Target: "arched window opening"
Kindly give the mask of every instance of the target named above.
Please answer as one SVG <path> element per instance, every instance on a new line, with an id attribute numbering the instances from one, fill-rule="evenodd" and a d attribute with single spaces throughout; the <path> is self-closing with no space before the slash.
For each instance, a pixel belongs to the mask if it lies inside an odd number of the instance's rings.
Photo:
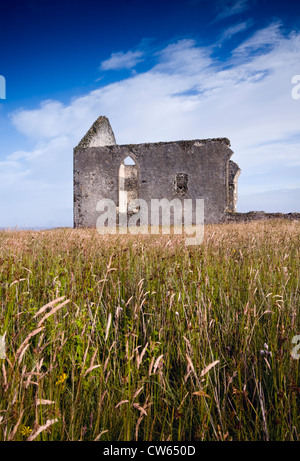
<path id="1" fill-rule="evenodd" d="M 133 200 L 138 198 L 138 171 L 137 166 L 134 160 L 128 155 L 121 164 L 119 171 L 119 213 L 128 213 L 128 204 Z"/>
<path id="2" fill-rule="evenodd" d="M 135 165 L 135 163 L 133 159 L 131 158 L 133 157 L 127 156 L 124 160 L 124 162 L 123 160 L 124 165 Z"/>

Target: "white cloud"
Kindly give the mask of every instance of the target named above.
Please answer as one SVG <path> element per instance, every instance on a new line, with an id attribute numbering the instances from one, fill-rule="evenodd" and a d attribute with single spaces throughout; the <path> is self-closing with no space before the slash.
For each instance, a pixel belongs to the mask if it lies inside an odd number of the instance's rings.
<path id="1" fill-rule="evenodd" d="M 125 53 L 121 52 L 113 53 L 109 59 L 105 60 L 101 63 L 100 70 L 106 71 L 108 70 L 112 70 L 131 69 L 135 67 L 137 63 L 143 61 L 143 51 L 129 51 Z"/>
<path id="2" fill-rule="evenodd" d="M 197 47 L 195 40 L 189 39 L 183 39 L 169 45 L 157 54 L 160 62 L 154 67 L 153 71 L 163 73 L 167 73 L 179 75 L 180 74 L 187 76 L 197 75 L 205 69 L 212 65 L 213 62 L 210 56 L 212 49 L 208 47 Z"/>
<path id="3" fill-rule="evenodd" d="M 244 55 L 247 53 L 260 50 L 262 51 L 266 49 L 266 47 L 273 47 L 279 43 L 282 39 L 282 35 L 280 31 L 281 24 L 282 23 L 279 22 L 270 24 L 268 27 L 258 31 L 252 36 L 247 40 L 245 41 L 235 49 L 234 53 L 238 55 Z"/>
<path id="4" fill-rule="evenodd" d="M 223 32 L 220 40 L 221 42 L 229 39 L 233 36 L 237 34 L 246 30 L 249 26 L 250 22 L 245 21 L 240 23 L 239 23 L 232 26 L 224 30 L 224 32 Z"/>
<path id="5" fill-rule="evenodd" d="M 45 101 L 36 110 L 21 110 L 13 114 L 12 120 L 16 128 L 30 139 L 35 147 L 30 151 L 18 151 L 8 155 L 1 165 L 1 188 L 6 195 L 10 187 L 13 192 L 20 194 L 20 201 L 14 204 L 14 211 L 21 216 L 28 205 L 32 221 L 37 225 L 43 225 L 47 210 L 52 210 L 51 222 L 55 221 L 55 210 L 70 210 L 65 215 L 65 225 L 72 225 L 71 209 L 72 203 L 72 155 L 74 147 L 99 115 L 105 115 L 109 118 L 119 144 L 204 138 L 225 136 L 230 139 L 235 153 L 232 159 L 238 162 L 242 170 L 239 182 L 240 197 L 258 192 L 263 196 L 264 192 L 299 187 L 300 160 L 300 144 L 299 127 L 300 101 L 291 97 L 291 77 L 299 73 L 300 51 L 300 33 L 293 33 L 284 38 L 277 23 L 257 33 L 239 46 L 237 50 L 245 49 L 242 59 L 236 57 L 238 52 L 233 53 L 233 58 L 224 64 L 212 56 L 210 48 L 198 47 L 195 41 L 186 39 L 169 45 L 156 56 L 158 62 L 151 70 L 103 87 L 77 98 L 65 105 L 58 101 Z M 263 37 L 270 46 L 257 55 L 252 53 L 255 44 L 263 45 Z M 268 34 L 271 30 L 276 38 L 271 46 Z M 258 209 L 269 207 L 269 198 Z M 28 197 L 26 202 L 22 201 L 23 196 Z M 282 175 L 283 168 L 287 174 Z"/>

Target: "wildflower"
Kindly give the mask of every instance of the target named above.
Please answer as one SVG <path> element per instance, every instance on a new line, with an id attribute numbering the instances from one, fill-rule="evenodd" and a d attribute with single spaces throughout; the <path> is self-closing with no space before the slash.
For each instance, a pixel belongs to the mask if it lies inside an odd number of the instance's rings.
<path id="1" fill-rule="evenodd" d="M 270 351 L 268 351 L 268 346 L 265 342 L 264 344 L 264 350 L 260 350 L 260 355 L 270 356 L 270 357 L 272 356 L 272 352 Z"/>
<path id="2" fill-rule="evenodd" d="M 59 378 L 56 382 L 56 386 L 63 384 L 66 381 L 67 377 L 67 376 L 64 372 L 63 374 L 59 376 Z"/>
<path id="3" fill-rule="evenodd" d="M 28 437 L 32 431 L 32 429 L 28 426 L 23 425 L 22 427 L 21 425 L 20 431 L 21 435 L 25 437 Z"/>

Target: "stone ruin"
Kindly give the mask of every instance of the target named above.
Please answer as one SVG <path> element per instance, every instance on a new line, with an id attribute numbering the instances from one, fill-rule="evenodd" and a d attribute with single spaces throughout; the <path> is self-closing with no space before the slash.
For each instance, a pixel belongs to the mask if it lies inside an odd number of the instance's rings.
<path id="1" fill-rule="evenodd" d="M 107 117 L 100 116 L 74 149 L 74 227 L 95 227 L 99 213 L 97 209 L 97 204 L 100 199 L 112 199 L 116 205 L 119 213 L 128 213 L 127 206 L 130 201 L 137 198 L 145 200 L 149 205 L 151 199 L 178 199 L 182 201 L 186 199 L 204 199 L 204 209 L 205 223 L 216 223 L 225 222 L 227 214 L 234 214 L 236 210 L 237 198 L 237 184 L 241 169 L 231 159 L 233 152 L 230 148 L 230 141 L 226 138 L 198 139 L 194 140 L 121 145 L 116 144 L 115 137 Z"/>

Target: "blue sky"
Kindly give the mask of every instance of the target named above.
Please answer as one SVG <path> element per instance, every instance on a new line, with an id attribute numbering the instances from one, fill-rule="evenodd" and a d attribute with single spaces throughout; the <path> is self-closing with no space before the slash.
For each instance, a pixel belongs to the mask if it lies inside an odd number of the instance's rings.
<path id="1" fill-rule="evenodd" d="M 143 2 L 136 0 L 103 1 L 99 0 L 12 0 L 1 3 L 0 54 L 0 74 L 6 79 L 6 99 L 0 99 L 0 182 L 1 200 L 0 227 L 39 227 L 72 226 L 73 202 L 73 149 L 99 115 L 106 115 L 110 120 L 118 144 L 218 137 L 229 137 L 234 154 L 233 158 L 240 166 L 238 211 L 262 210 L 287 212 L 300 211 L 300 92 L 297 88 L 297 74 L 300 82 L 300 6 L 293 1 L 247 0 L 183 0 Z"/>

